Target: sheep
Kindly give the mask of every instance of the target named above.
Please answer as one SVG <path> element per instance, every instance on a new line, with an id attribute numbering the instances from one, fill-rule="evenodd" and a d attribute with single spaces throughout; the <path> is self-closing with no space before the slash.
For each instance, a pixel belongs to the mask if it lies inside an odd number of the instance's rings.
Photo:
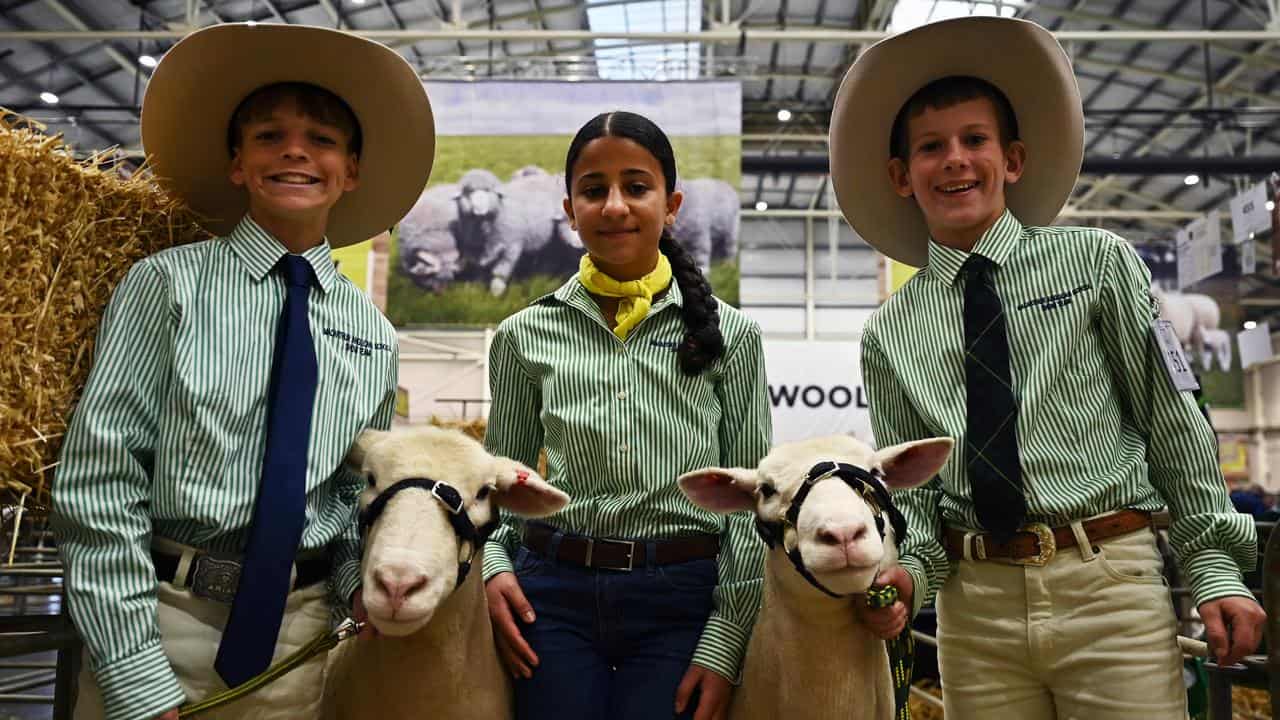
<path id="1" fill-rule="evenodd" d="M 672 234 L 692 256 L 704 273 L 708 272 L 712 259 L 732 259 L 736 257 L 739 228 L 739 197 L 737 191 L 728 183 L 712 177 L 677 181 L 677 189 L 683 193 L 684 199 L 672 227 Z"/>
<path id="2" fill-rule="evenodd" d="M 747 649 L 740 688 L 734 693 L 729 711 L 729 720 L 889 720 L 894 715 L 894 691 L 885 643 L 857 621 L 854 609 L 881 569 L 897 563 L 896 536 L 891 522 L 884 521 L 884 538 L 878 533 L 875 512 L 860 493 L 834 476 L 808 483 L 806 478 L 819 462 L 833 461 L 861 468 L 868 483 L 903 489 L 921 484 L 934 475 L 946 461 L 954 442 L 948 438 L 921 440 L 874 451 L 850 435 L 808 439 L 775 447 L 755 469 L 709 467 L 682 475 L 678 481 L 683 492 L 698 506 L 721 513 L 753 509 L 762 524 L 781 522 L 801 486 L 810 485 L 793 525 L 781 524 L 784 540 L 765 555 L 763 602 Z M 821 591 L 799 572 L 786 553 L 795 550 L 807 573 L 838 598 Z"/>
<path id="3" fill-rule="evenodd" d="M 422 426 L 387 432 L 367 430 L 359 436 L 346 461 L 369 480 L 359 502 L 366 533 L 362 566 L 363 596 L 369 619 L 382 636 L 356 638 L 334 649 L 327 672 L 324 707 L 326 720 L 418 717 L 424 713 L 442 720 L 501 720 L 512 716 L 510 679 L 498 660 L 478 563 L 481 543 L 461 540 L 453 524 L 463 517 L 478 529 L 496 521 L 499 507 L 525 517 L 543 517 L 563 508 L 569 497 L 543 480 L 534 471 L 513 460 L 489 455 L 478 442 L 454 430 Z M 409 484 L 425 478 L 449 485 L 427 489 Z M 461 502 L 462 514 L 452 517 L 446 507 Z M 476 561 L 458 585 L 464 562 Z"/>
<path id="4" fill-rule="evenodd" d="M 511 181 L 493 187 L 491 191 L 474 190 L 473 196 L 483 201 L 460 201 L 460 244 L 468 270 L 466 278 L 488 283 L 491 294 L 502 295 L 511 280 L 536 274 L 563 275 L 574 271 L 583 247 L 576 233 L 569 226 L 562 202 L 565 194 L 563 176 L 549 174 L 539 168 L 529 166 L 517 171 Z M 480 180 L 496 179 L 487 171 L 472 170 L 463 177 L 464 194 L 468 182 L 479 185 Z"/>
<path id="5" fill-rule="evenodd" d="M 1216 355 L 1224 372 L 1230 369 L 1231 358 L 1230 337 L 1225 331 L 1220 331 L 1221 312 L 1217 302 L 1209 295 L 1164 292 L 1153 285 L 1151 292 L 1159 307 L 1160 315 L 1171 323 L 1175 335 L 1194 360 L 1198 361 L 1204 370 L 1211 369 L 1212 358 Z"/>
<path id="6" fill-rule="evenodd" d="M 458 184 L 440 184 L 427 189 L 398 226 L 400 268 L 415 284 L 424 289 L 437 292 L 454 279 L 460 269 L 460 263 L 457 236 L 459 220 L 457 199 L 460 192 Z"/>

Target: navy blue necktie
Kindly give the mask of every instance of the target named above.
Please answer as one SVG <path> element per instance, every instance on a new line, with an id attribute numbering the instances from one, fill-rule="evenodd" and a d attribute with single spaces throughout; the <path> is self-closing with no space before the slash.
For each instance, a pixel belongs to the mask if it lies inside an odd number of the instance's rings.
<path id="1" fill-rule="evenodd" d="M 1018 410 L 1012 386 L 1009 347 L 1004 311 L 992 284 L 992 262 L 977 254 L 968 256 L 963 269 L 966 275 L 964 292 L 965 368 L 967 400 L 966 465 L 977 517 L 983 527 L 994 532 L 998 538 L 1006 538 L 1023 523 L 1027 511 L 1017 443 Z"/>
<path id="2" fill-rule="evenodd" d="M 301 537 L 305 515 L 307 452 L 317 380 L 317 362 L 308 320 L 308 298 L 312 274 L 308 262 L 301 256 L 287 254 L 276 267 L 286 278 L 286 297 L 278 324 L 268 396 L 266 446 L 263 461 L 261 482 L 238 587 L 215 661 L 215 668 L 229 687 L 236 687 L 268 668 L 279 633 L 291 581 L 291 572 Z"/>

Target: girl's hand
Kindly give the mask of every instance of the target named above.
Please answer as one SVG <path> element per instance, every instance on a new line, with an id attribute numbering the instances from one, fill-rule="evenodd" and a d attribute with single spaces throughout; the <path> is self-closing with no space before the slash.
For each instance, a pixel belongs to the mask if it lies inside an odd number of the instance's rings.
<path id="1" fill-rule="evenodd" d="M 691 663 L 677 689 L 675 700 L 675 713 L 683 713 L 695 689 L 699 691 L 699 699 L 693 720 L 725 720 L 732 690 L 730 681 L 714 671 Z"/>
<path id="2" fill-rule="evenodd" d="M 538 666 L 539 659 L 525 640 L 516 621 L 517 616 L 525 625 L 534 622 L 535 616 L 533 609 L 525 597 L 513 572 L 502 572 L 489 579 L 485 588 L 489 613 L 501 659 L 514 678 L 530 678 L 534 668 Z"/>
<path id="3" fill-rule="evenodd" d="M 909 573 L 900 566 L 895 565 L 879 574 L 875 581 L 876 585 L 893 585 L 898 589 L 899 599 L 887 608 L 872 609 L 867 607 L 864 599 L 860 597 L 855 603 L 856 613 L 860 621 L 870 629 L 878 637 L 887 640 L 897 637 L 910 622 L 909 609 L 912 605 L 913 595 L 913 582 Z"/>

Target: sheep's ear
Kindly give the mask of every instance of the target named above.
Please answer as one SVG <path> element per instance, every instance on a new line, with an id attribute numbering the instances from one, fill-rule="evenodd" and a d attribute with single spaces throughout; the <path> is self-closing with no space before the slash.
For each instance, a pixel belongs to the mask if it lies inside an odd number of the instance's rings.
<path id="1" fill-rule="evenodd" d="M 519 462 L 503 457 L 494 457 L 494 479 L 497 489 L 494 502 L 499 506 L 524 517 L 545 517 L 562 509 L 569 501 L 569 496 L 545 481 L 533 470 Z"/>
<path id="2" fill-rule="evenodd" d="M 681 490 L 695 505 L 719 513 L 728 513 L 736 511 L 755 509 L 755 492 L 762 480 L 758 471 L 754 469 L 709 467 L 681 475 L 678 479 Z"/>
<path id="3" fill-rule="evenodd" d="M 354 473 L 363 474 L 364 461 L 370 449 L 391 435 L 391 432 L 372 429 L 364 429 L 357 438 L 349 450 L 344 462 Z"/>
<path id="4" fill-rule="evenodd" d="M 873 459 L 873 466 L 879 466 L 883 472 L 885 484 L 890 488 L 899 489 L 914 487 L 928 481 L 945 465 L 955 441 L 950 438 L 941 437 L 905 443 L 885 448 L 876 452 Z"/>

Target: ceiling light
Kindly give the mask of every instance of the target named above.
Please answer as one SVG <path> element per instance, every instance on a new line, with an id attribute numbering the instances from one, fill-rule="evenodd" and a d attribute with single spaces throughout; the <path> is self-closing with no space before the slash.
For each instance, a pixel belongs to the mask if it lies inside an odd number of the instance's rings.
<path id="1" fill-rule="evenodd" d="M 59 97 L 55 94 L 48 91 L 44 91 L 39 96 L 42 101 L 50 105 L 56 105 L 59 101 Z"/>
<path id="2" fill-rule="evenodd" d="M 1196 174 L 1188 174 L 1184 179 L 1184 184 L 1188 186 L 1194 186 L 1200 182 L 1200 177 Z"/>
<path id="3" fill-rule="evenodd" d="M 158 62 L 156 58 L 150 55 L 144 54 L 138 57 L 139 64 L 148 68 L 153 68 L 157 66 Z"/>
<path id="4" fill-rule="evenodd" d="M 1266 203 L 1266 207 L 1267 211 L 1274 211 L 1275 207 L 1275 202 L 1269 199 Z"/>
<path id="5" fill-rule="evenodd" d="M 245 23 L 249 27 L 253 27 L 257 26 L 257 22 L 253 20 L 250 20 Z"/>
<path id="6" fill-rule="evenodd" d="M 783 108 L 785 109 L 780 109 L 777 113 L 777 119 L 782 122 L 787 122 L 792 118 L 792 114 L 790 110 Z"/>
<path id="7" fill-rule="evenodd" d="M 755 205 L 755 209 L 758 211 L 764 211 L 768 209 L 768 203 L 764 201 L 758 201 Z"/>
<path id="8" fill-rule="evenodd" d="M 1257 323 L 1251 320 L 1244 322 L 1243 326 L 1245 330 L 1252 330 L 1257 327 Z"/>
<path id="9" fill-rule="evenodd" d="M 1257 232 L 1250 232 L 1249 235 L 1249 239 L 1255 239 L 1256 233 Z"/>

